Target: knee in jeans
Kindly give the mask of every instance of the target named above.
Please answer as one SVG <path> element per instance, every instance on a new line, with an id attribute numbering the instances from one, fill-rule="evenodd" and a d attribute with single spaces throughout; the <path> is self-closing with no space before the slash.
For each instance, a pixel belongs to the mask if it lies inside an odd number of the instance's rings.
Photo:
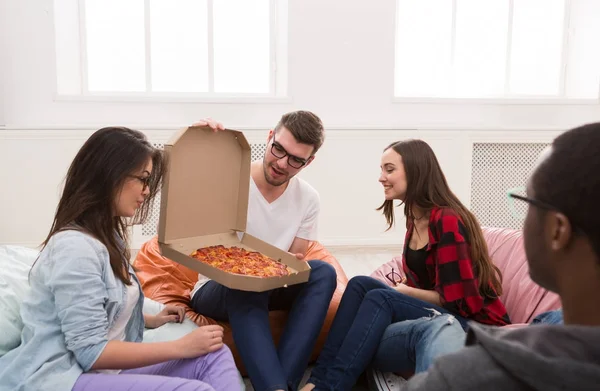
<path id="1" fill-rule="evenodd" d="M 386 306 L 392 310 L 391 306 L 387 300 L 389 293 L 389 291 L 385 289 L 373 289 L 375 290 L 368 291 L 365 295 L 363 301 L 369 301 L 374 303 L 375 305 L 383 307 Z"/>
<path id="2" fill-rule="evenodd" d="M 348 282 L 347 287 L 349 288 L 353 287 L 352 288 L 359 286 L 362 286 L 362 283 L 366 280 L 372 278 L 368 276 L 354 276 L 356 277 L 352 277 Z"/>
<path id="3" fill-rule="evenodd" d="M 431 315 L 422 318 L 430 321 L 430 322 L 441 326 L 444 325 L 460 324 L 456 318 L 456 317 L 451 314 L 447 313 L 443 313 L 434 308 L 427 308 L 426 306 L 425 310 L 429 311 Z"/>
<path id="4" fill-rule="evenodd" d="M 456 318 L 453 315 L 449 314 L 442 314 L 437 311 L 433 309 L 430 310 L 435 311 L 435 313 L 429 318 L 432 323 L 436 324 L 441 326 L 446 325 L 460 324 Z"/>
<path id="5" fill-rule="evenodd" d="M 318 260 L 308 261 L 311 268 L 311 276 L 319 280 L 323 280 L 332 285 L 333 285 L 334 290 L 337 284 L 337 274 L 335 269 L 333 266 L 326 262 Z"/>
<path id="6" fill-rule="evenodd" d="M 227 293 L 226 300 L 226 304 L 228 312 L 234 310 L 242 308 L 246 309 L 249 308 L 263 308 L 268 309 L 269 295 L 269 291 L 261 292 L 255 292 L 234 290 L 230 289 Z"/>
<path id="7" fill-rule="evenodd" d="M 441 314 L 437 315 L 434 315 L 428 319 L 429 326 L 426 326 L 425 330 L 429 333 L 439 333 L 443 332 L 445 334 L 463 335 L 465 333 L 460 322 L 451 314 Z"/>

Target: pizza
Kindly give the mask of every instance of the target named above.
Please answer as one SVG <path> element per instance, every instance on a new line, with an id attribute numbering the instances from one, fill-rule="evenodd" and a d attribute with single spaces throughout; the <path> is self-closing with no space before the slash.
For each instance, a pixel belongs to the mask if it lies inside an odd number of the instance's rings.
<path id="1" fill-rule="evenodd" d="M 196 249 L 190 256 L 204 263 L 229 273 L 265 278 L 286 276 L 290 274 L 290 269 L 284 264 L 255 251 L 250 251 L 236 246 L 230 247 L 226 247 L 222 245 L 217 245 Z"/>

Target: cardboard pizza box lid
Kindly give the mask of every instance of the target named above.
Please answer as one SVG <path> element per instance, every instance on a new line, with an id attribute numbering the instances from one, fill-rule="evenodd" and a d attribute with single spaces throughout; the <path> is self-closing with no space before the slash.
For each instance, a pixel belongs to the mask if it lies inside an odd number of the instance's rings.
<path id="1" fill-rule="evenodd" d="M 241 132 L 228 129 L 216 133 L 207 127 L 189 127 L 176 132 L 165 145 L 165 153 L 169 164 L 161 191 L 161 206 L 158 230 L 158 240 L 162 255 L 196 271 L 230 288 L 258 292 L 308 281 L 311 269 L 309 263 L 297 260 L 295 256 L 245 233 L 249 192 L 251 153 L 249 143 Z M 263 278 L 229 273 L 204 263 L 190 256 L 193 251 L 199 248 L 220 244 L 226 246 L 237 246 L 253 251 L 258 251 L 275 260 L 284 263 L 293 270 L 289 276 Z"/>
<path id="2" fill-rule="evenodd" d="M 187 127 L 175 133 L 164 146 L 169 165 L 161 192 L 161 206 L 158 231 L 158 241 L 167 244 L 180 239 L 212 235 L 234 231 L 245 231 L 246 227 L 249 190 L 251 154 L 250 145 L 242 132 L 228 129 L 224 131 L 215 132 L 208 127 Z"/>

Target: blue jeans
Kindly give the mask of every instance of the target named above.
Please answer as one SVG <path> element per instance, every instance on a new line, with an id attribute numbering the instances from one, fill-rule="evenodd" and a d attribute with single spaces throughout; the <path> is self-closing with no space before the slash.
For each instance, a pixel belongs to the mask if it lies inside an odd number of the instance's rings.
<path id="1" fill-rule="evenodd" d="M 435 313 L 428 317 L 398 322 L 388 326 L 384 333 L 374 358 L 371 364 L 372 368 L 383 372 L 410 373 L 418 373 L 426 371 L 433 363 L 436 358 L 446 354 L 453 353 L 464 347 L 466 334 L 463 328 L 453 315 Z"/>
<path id="2" fill-rule="evenodd" d="M 392 323 L 431 316 L 434 310 L 445 315 L 450 313 L 445 309 L 400 293 L 379 281 L 368 276 L 358 276 L 350 280 L 342 298 L 336 315 L 324 346 L 310 377 L 309 382 L 315 384 L 315 390 L 341 391 L 350 390 L 375 355 L 385 331 Z M 467 323 L 466 319 L 456 316 L 456 320 L 465 328 Z"/>
<path id="3" fill-rule="evenodd" d="M 443 355 L 455 352 L 463 348 L 466 334 L 460 324 L 452 319 L 452 315 L 437 315 L 431 317 L 400 322 L 390 325 L 385 331 L 372 364 L 372 368 L 384 372 L 408 373 L 413 371 L 417 373 L 425 371 L 431 366 L 436 358 Z M 552 311 L 548 311 L 536 316 L 530 325 L 545 324 L 563 324 L 562 309 Z"/>
<path id="4" fill-rule="evenodd" d="M 538 315 L 532 320 L 531 325 L 542 324 L 563 324 L 563 314 L 562 309 L 558 309 L 560 310 L 548 311 Z"/>
<path id="5" fill-rule="evenodd" d="M 252 292 L 230 289 L 211 280 L 195 294 L 191 301 L 191 305 L 196 312 L 220 321 L 228 321 L 231 325 L 234 342 L 256 391 L 270 391 L 279 389 L 296 390 L 308 365 L 311 353 L 324 322 L 337 282 L 336 270 L 324 261 L 309 261 L 311 272 L 308 282 L 265 292 Z M 270 329 L 269 310 L 289 310 L 287 322 L 277 348 L 276 349 Z"/>

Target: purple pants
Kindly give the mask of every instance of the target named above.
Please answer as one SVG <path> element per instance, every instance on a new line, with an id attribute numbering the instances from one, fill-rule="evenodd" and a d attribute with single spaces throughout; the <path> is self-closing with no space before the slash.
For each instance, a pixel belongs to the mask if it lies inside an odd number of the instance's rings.
<path id="1" fill-rule="evenodd" d="M 80 376 L 71 391 L 170 391 L 174 390 L 181 391 L 237 391 L 242 389 L 241 380 L 230 351 L 225 345 L 221 350 L 193 359 L 186 359 L 174 360 L 139 368 L 124 370 L 119 374 L 85 373 Z"/>

